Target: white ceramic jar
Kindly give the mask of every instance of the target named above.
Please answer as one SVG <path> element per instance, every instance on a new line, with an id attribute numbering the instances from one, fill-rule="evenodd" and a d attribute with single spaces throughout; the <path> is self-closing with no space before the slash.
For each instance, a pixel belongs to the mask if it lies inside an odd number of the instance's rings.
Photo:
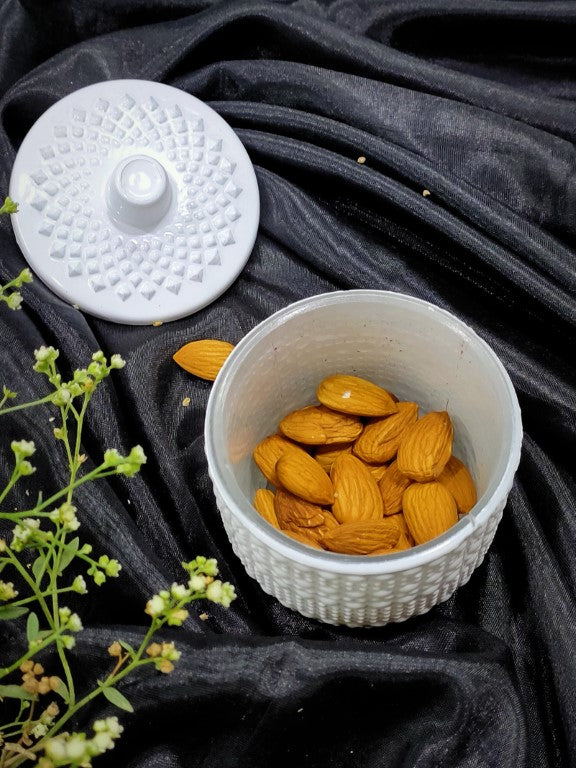
<path id="1" fill-rule="evenodd" d="M 376 626 L 418 615 L 450 597 L 471 575 L 484 558 L 500 520 L 520 457 L 522 434 L 520 409 L 511 380 L 493 350 L 467 325 L 441 308 L 407 295 L 376 290 L 353 290 L 310 297 L 280 310 L 253 329 L 235 348 L 215 381 L 207 409 L 205 435 L 209 470 L 222 519 L 233 548 L 249 574 L 284 605 L 323 622 L 353 626 Z M 467 464 L 477 485 L 478 501 L 473 510 L 441 537 L 402 553 L 373 557 L 344 555 L 312 549 L 281 534 L 260 517 L 251 504 L 256 489 L 267 484 L 252 460 L 252 450 L 261 439 L 277 430 L 278 423 L 289 411 L 314 403 L 316 387 L 322 378 L 339 372 L 367 377 L 404 399 L 418 402 L 422 410 L 448 410 L 455 430 L 454 453 Z"/>

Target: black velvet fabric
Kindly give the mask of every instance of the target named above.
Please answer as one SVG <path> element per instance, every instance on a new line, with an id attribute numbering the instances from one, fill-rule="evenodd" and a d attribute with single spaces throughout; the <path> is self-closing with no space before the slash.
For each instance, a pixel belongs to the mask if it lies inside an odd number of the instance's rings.
<path id="1" fill-rule="evenodd" d="M 95 485 L 78 493 L 85 538 L 123 563 L 122 577 L 91 593 L 82 606 L 85 626 L 76 653 L 80 681 L 108 669 L 107 646 L 119 637 L 134 643 L 147 622 L 142 608 L 151 594 L 180 576 L 180 562 L 200 553 L 215 557 L 240 596 L 229 610 L 198 604 L 183 629 L 167 631 L 184 654 L 172 675 L 139 674 L 122 688 L 137 710 L 120 716 L 126 730 L 116 749 L 96 761 L 103 768 L 393 767 L 538 768 L 576 765 L 576 536 L 574 464 L 575 405 L 576 89 L 576 3 L 559 0 L 326 0 L 211 2 L 193 0 L 0 0 L 0 194 L 6 192 L 15 153 L 33 122 L 54 102 L 80 87 L 105 79 L 142 78 L 174 85 L 206 101 L 234 127 L 255 164 L 262 204 L 259 236 L 246 268 L 225 295 L 194 316 L 158 327 L 126 327 L 85 316 L 56 297 L 38 280 L 26 288 L 22 312 L 0 311 L 2 382 L 29 398 L 43 388 L 40 377 L 30 374 L 33 349 L 43 343 L 56 345 L 67 368 L 82 366 L 95 349 L 123 354 L 128 366 L 109 380 L 89 411 L 85 449 L 96 460 L 107 446 L 143 445 L 149 462 L 137 478 Z M 495 349 L 512 377 L 522 407 L 525 436 L 521 463 L 499 530 L 483 564 L 452 598 L 423 616 L 383 628 L 354 630 L 323 625 L 284 608 L 250 579 L 232 552 L 216 509 L 203 450 L 203 419 L 210 385 L 189 376 L 170 361 L 174 350 L 190 339 L 216 336 L 235 343 L 264 318 L 292 301 L 326 291 L 361 287 L 400 291 L 437 303 L 467 321 Z M 48 412 L 3 419 L 2 439 L 34 437 L 43 466 L 34 482 L 49 489 L 65 476 L 63 459 L 54 449 Z M 6 217 L 0 224 L 0 280 L 9 279 L 25 265 Z M 79 727 L 114 708 L 98 700 L 72 726 Z M 2 655 L 7 657 L 19 639 L 17 624 L 3 629 Z"/>

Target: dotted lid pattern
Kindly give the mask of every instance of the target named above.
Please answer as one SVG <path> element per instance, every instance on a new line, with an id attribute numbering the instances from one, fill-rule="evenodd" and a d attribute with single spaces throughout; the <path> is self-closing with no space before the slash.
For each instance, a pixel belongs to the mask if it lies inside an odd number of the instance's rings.
<path id="1" fill-rule="evenodd" d="M 16 157 L 10 183 L 10 196 L 19 203 L 19 213 L 12 218 L 16 238 L 31 268 L 56 294 L 90 314 L 119 323 L 145 324 L 182 318 L 206 306 L 230 286 L 245 265 L 255 241 L 259 218 L 259 194 L 253 166 L 239 138 L 217 113 L 195 97 L 168 85 L 140 80 L 119 80 L 98 83 L 74 92 L 49 108 L 30 129 Z"/>

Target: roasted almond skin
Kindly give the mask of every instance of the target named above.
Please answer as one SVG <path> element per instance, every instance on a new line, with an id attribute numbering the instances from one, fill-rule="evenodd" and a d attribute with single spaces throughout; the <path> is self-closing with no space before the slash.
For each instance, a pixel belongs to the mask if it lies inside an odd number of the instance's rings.
<path id="1" fill-rule="evenodd" d="M 283 533 L 287 536 L 301 543 L 316 549 L 322 549 L 318 542 L 311 536 L 307 533 L 302 530 L 283 530 Z"/>
<path id="2" fill-rule="evenodd" d="M 324 405 L 333 410 L 349 414 L 366 417 L 386 416 L 394 413 L 398 410 L 396 404 L 390 393 L 367 379 L 355 376 L 343 374 L 338 374 L 325 378 L 319 385 L 317 391 L 317 399 Z"/>
<path id="3" fill-rule="evenodd" d="M 379 483 L 387 469 L 388 469 L 388 465 L 384 464 L 367 464 L 367 466 L 372 476 L 373 476 L 377 483 Z"/>
<path id="4" fill-rule="evenodd" d="M 380 520 L 383 516 L 383 501 L 377 484 L 366 465 L 352 454 L 342 453 L 333 463 L 330 476 L 332 480 L 334 491 L 334 499 L 332 510 L 334 517 L 341 523 L 350 523 L 362 520 Z"/>
<path id="5" fill-rule="evenodd" d="M 386 520 L 369 521 L 365 520 L 340 525 L 326 533 L 322 540 L 323 547 L 331 551 L 346 554 L 355 554 L 359 555 L 368 554 L 376 549 L 389 548 L 395 546 L 400 537 L 400 530 Z"/>
<path id="6" fill-rule="evenodd" d="M 276 474 L 276 465 L 279 458 L 288 450 L 298 451 L 305 453 L 303 449 L 280 435 L 274 434 L 266 437 L 255 448 L 253 454 L 254 461 L 268 482 L 277 487 L 280 483 Z"/>
<path id="7" fill-rule="evenodd" d="M 339 527 L 339 524 L 330 512 L 322 510 L 324 517 L 324 521 L 319 525 L 311 527 L 301 526 L 291 523 L 287 524 L 283 530 L 287 530 L 295 532 L 301 532 L 312 539 L 321 546 L 323 546 L 323 538 L 326 533 L 336 527 Z"/>
<path id="8" fill-rule="evenodd" d="M 300 528 L 310 528 L 324 524 L 324 510 L 319 505 L 308 502 L 283 489 L 278 489 L 274 497 L 274 509 L 280 529 L 286 529 L 295 527 Z"/>
<path id="9" fill-rule="evenodd" d="M 200 378 L 210 381 L 214 381 L 227 358 L 235 347 L 230 342 L 208 339 L 189 342 L 179 349 L 173 356 L 173 360 L 186 371 Z"/>
<path id="10" fill-rule="evenodd" d="M 426 482 L 436 479 L 444 469 L 452 453 L 453 437 L 453 427 L 449 416 L 446 411 L 428 413 L 407 428 L 400 444 L 397 457 L 399 471 L 406 476 L 418 482 Z"/>
<path id="11" fill-rule="evenodd" d="M 347 443 L 345 444 L 331 444 L 319 446 L 315 451 L 314 456 L 326 472 L 330 473 L 332 465 L 337 457 L 342 453 L 351 453 L 353 444 L 351 443 Z"/>
<path id="12" fill-rule="evenodd" d="M 332 504 L 334 500 L 333 486 L 331 480 L 316 460 L 301 449 L 297 451 L 289 450 L 281 455 L 276 464 L 275 470 L 280 486 L 297 496 L 312 503 L 322 505 Z"/>
<path id="13" fill-rule="evenodd" d="M 362 433 L 355 443 L 353 449 L 354 454 L 368 463 L 377 464 L 382 464 L 391 460 L 395 457 L 406 429 L 418 419 L 418 404 L 411 402 L 397 402 L 397 412 L 389 416 L 372 420 L 364 429 Z"/>
<path id="14" fill-rule="evenodd" d="M 423 544 L 442 534 L 454 525 L 458 520 L 457 506 L 454 498 L 444 485 L 437 481 L 423 483 L 413 483 L 405 491 L 403 497 L 403 514 L 411 534 L 416 544 Z"/>
<path id="15" fill-rule="evenodd" d="M 253 504 L 257 512 L 270 524 L 279 530 L 280 526 L 275 511 L 275 495 L 272 491 L 265 489 L 258 489 L 255 494 Z"/>
<path id="16" fill-rule="evenodd" d="M 287 437 L 297 442 L 309 445 L 327 445 L 352 442 L 359 437 L 363 429 L 363 424 L 359 418 L 334 411 L 321 405 L 322 406 L 309 406 L 289 413 L 279 424 L 280 431 Z"/>
<path id="17" fill-rule="evenodd" d="M 383 501 L 384 509 L 384 515 L 394 515 L 402 511 L 402 497 L 405 490 L 413 481 L 404 475 L 399 471 L 397 461 L 393 461 L 387 468 L 382 477 L 379 483 L 379 487 Z"/>
<path id="18" fill-rule="evenodd" d="M 474 482 L 467 468 L 464 463 L 454 456 L 452 456 L 446 465 L 443 471 L 438 477 L 438 481 L 444 485 L 454 497 L 457 507 L 459 513 L 464 514 L 468 513 L 476 503 L 477 499 L 477 494 Z"/>

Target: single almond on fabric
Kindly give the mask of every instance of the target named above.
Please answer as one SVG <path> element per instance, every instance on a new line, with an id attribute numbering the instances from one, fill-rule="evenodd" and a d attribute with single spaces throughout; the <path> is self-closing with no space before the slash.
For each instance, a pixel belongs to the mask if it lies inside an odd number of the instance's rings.
<path id="1" fill-rule="evenodd" d="M 342 453 L 333 463 L 330 476 L 333 484 L 334 492 L 334 501 L 332 507 L 332 512 L 337 521 L 341 523 L 350 523 L 361 520 L 380 520 L 383 516 L 383 501 L 376 481 L 372 476 L 366 465 L 352 454 Z"/>
<path id="2" fill-rule="evenodd" d="M 453 428 L 449 415 L 445 410 L 441 412 L 429 412 L 407 428 L 401 441 L 398 451 L 397 459 L 399 472 L 418 482 L 426 482 L 436 479 L 444 469 L 452 453 L 453 435 Z"/>
<path id="3" fill-rule="evenodd" d="M 413 483 L 405 490 L 403 498 L 403 513 L 411 534 L 416 544 L 421 544 L 431 540 L 445 532 L 458 521 L 457 507 L 454 498 L 444 485 L 437 481 L 423 483 Z"/>
<path id="4" fill-rule="evenodd" d="M 287 536 L 301 543 L 316 549 L 322 549 L 318 542 L 308 534 L 303 532 L 302 530 L 297 531 L 293 530 L 283 530 L 282 532 Z"/>
<path id="5" fill-rule="evenodd" d="M 299 451 L 305 454 L 304 450 L 290 441 L 278 434 L 274 434 L 266 437 L 255 448 L 253 454 L 254 461 L 266 479 L 273 485 L 277 487 L 280 483 L 276 474 L 275 468 L 278 460 L 287 450 Z"/>
<path id="6" fill-rule="evenodd" d="M 465 464 L 453 455 L 446 465 L 443 471 L 438 477 L 438 481 L 442 483 L 452 494 L 456 502 L 459 514 L 465 514 L 471 511 L 477 500 L 477 494 L 474 482 Z"/>
<path id="7" fill-rule="evenodd" d="M 317 460 L 326 472 L 330 473 L 332 465 L 336 458 L 342 453 L 352 453 L 352 443 L 347 443 L 345 444 L 334 444 L 322 445 L 317 448 L 314 454 L 315 459 Z"/>
<path id="8" fill-rule="evenodd" d="M 277 520 L 281 529 L 286 529 L 294 526 L 300 528 L 309 528 L 324 524 L 324 511 L 321 506 L 308 502 L 289 492 L 282 489 L 278 489 L 275 494 L 274 501 L 274 508 Z"/>
<path id="9" fill-rule="evenodd" d="M 317 461 L 303 450 L 289 450 L 283 453 L 278 460 L 275 467 L 276 475 L 281 486 L 295 495 L 305 500 L 319 505 L 330 504 L 334 503 L 334 496 L 332 483 L 329 477 Z"/>
<path id="10" fill-rule="evenodd" d="M 384 507 L 384 515 L 394 515 L 402 511 L 402 497 L 405 490 L 413 481 L 399 472 L 397 461 L 393 461 L 387 468 L 382 477 L 379 483 L 379 487 L 383 501 Z"/>
<path id="11" fill-rule="evenodd" d="M 253 504 L 257 512 L 271 525 L 279 529 L 280 527 L 275 511 L 274 498 L 275 494 L 271 491 L 266 489 L 258 489 L 255 494 Z"/>
<path id="12" fill-rule="evenodd" d="M 355 522 L 343 524 L 327 532 L 322 539 L 323 546 L 330 551 L 345 554 L 356 554 L 361 555 L 369 553 L 376 549 L 391 547 L 395 546 L 401 536 L 398 528 L 385 520 L 371 521 L 367 519 Z"/>
<path id="13" fill-rule="evenodd" d="M 327 445 L 352 442 L 359 437 L 363 429 L 363 424 L 359 418 L 330 410 L 324 406 L 309 406 L 289 413 L 280 423 L 278 428 L 288 438 L 307 445 Z"/>
<path id="14" fill-rule="evenodd" d="M 397 408 L 395 401 L 389 392 L 370 381 L 360 377 L 343 374 L 336 374 L 323 380 L 317 388 L 317 398 L 324 405 L 331 409 L 349 414 L 367 417 L 386 416 L 396 412 Z"/>
<path id="15" fill-rule="evenodd" d="M 372 420 L 364 429 L 362 433 L 355 443 L 353 449 L 353 453 L 366 462 L 376 464 L 382 464 L 389 461 L 395 457 L 406 429 L 418 419 L 418 404 L 411 402 L 397 402 L 397 412 L 389 416 Z"/>
<path id="16" fill-rule="evenodd" d="M 173 360 L 186 371 L 200 378 L 210 381 L 214 381 L 227 358 L 234 348 L 231 343 L 218 340 L 207 339 L 189 342 L 179 349 L 173 356 Z"/>

